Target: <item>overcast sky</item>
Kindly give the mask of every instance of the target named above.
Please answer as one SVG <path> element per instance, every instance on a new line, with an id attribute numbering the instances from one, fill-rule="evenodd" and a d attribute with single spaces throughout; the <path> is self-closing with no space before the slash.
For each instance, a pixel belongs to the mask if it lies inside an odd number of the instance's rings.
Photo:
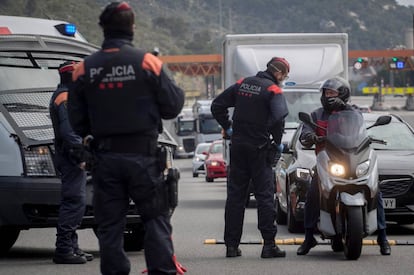
<path id="1" fill-rule="evenodd" d="M 414 0 L 397 0 L 398 3 L 402 5 L 410 5 L 414 6 Z"/>

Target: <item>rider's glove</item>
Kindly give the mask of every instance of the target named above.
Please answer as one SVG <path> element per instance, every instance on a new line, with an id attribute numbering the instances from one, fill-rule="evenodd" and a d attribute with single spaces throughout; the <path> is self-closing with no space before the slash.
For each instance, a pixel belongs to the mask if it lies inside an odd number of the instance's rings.
<path id="1" fill-rule="evenodd" d="M 284 149 L 284 145 L 282 144 L 281 144 L 277 145 L 278 154 L 279 152 L 281 154 L 282 153 Z"/>
<path id="2" fill-rule="evenodd" d="M 318 137 L 314 132 L 309 132 L 305 134 L 304 133 L 303 140 L 304 140 L 309 143 L 317 143 Z"/>
<path id="3" fill-rule="evenodd" d="M 276 149 L 276 153 L 273 160 L 272 166 L 276 166 L 276 165 L 281 157 L 284 149 L 284 145 L 282 144 L 278 144 L 280 145 L 275 145 Z"/>
<path id="4" fill-rule="evenodd" d="M 233 131 L 232 127 L 229 127 L 229 128 L 225 130 L 223 129 L 222 131 L 223 139 L 230 139 L 233 133 Z"/>

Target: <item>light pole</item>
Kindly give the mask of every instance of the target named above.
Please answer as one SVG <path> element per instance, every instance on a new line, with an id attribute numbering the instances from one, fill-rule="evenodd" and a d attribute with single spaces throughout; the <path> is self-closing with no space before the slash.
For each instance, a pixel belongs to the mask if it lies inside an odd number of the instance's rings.
<path id="1" fill-rule="evenodd" d="M 222 0 L 219 0 L 219 31 L 221 37 L 222 34 Z"/>

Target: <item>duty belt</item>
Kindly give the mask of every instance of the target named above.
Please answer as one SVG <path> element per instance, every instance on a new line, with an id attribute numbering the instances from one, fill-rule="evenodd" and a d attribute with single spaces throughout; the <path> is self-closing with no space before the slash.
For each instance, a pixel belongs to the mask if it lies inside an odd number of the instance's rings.
<path id="1" fill-rule="evenodd" d="M 95 141 L 93 146 L 96 151 L 101 152 L 126 153 L 141 154 L 151 156 L 155 156 L 157 151 L 157 139 L 151 137 L 139 135 L 126 135 L 122 136 L 114 136 L 102 138 L 99 138 Z"/>

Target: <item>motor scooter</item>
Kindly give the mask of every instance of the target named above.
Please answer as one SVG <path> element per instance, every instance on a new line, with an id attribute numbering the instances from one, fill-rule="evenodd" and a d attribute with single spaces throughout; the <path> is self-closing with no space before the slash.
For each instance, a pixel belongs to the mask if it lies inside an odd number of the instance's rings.
<path id="1" fill-rule="evenodd" d="M 362 114 L 354 110 L 344 110 L 330 115 L 326 128 L 320 126 L 313 122 L 311 116 L 306 113 L 299 113 L 300 120 L 313 128 L 320 128 L 327 133 L 325 137 L 319 137 L 321 141 L 325 142 L 325 147 L 316 155 L 317 163 L 316 167 L 319 178 L 320 216 L 318 227 L 322 239 L 330 239 L 333 251 L 343 250 L 346 258 L 353 261 L 360 257 L 364 238 L 377 231 L 377 213 L 378 175 L 377 157 L 375 151 L 370 147 L 371 143 L 386 144 L 386 141 L 373 138 L 367 134 L 367 129 L 390 123 L 391 116 L 380 116 L 373 125 L 366 127 Z"/>

